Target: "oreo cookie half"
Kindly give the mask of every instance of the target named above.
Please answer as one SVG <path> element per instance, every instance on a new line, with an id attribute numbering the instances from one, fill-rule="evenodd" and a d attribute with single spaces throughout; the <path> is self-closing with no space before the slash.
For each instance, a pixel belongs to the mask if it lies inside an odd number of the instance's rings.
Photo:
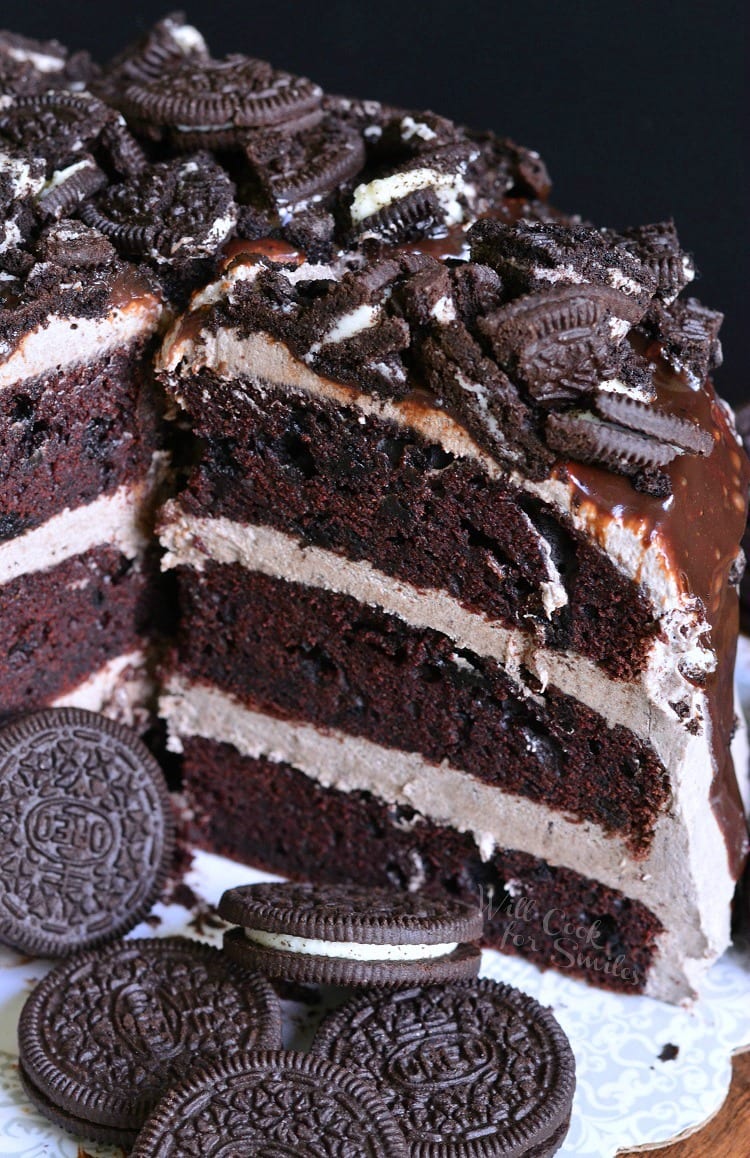
<path id="1" fill-rule="evenodd" d="M 132 929 L 148 912 L 161 891 L 171 859 L 173 836 L 171 805 L 163 775 L 155 759 L 132 731 L 94 713 L 70 707 L 34 713 L 0 731 L 0 942 L 32 956 L 63 956 L 117 937 Z"/>
<path id="2" fill-rule="evenodd" d="M 485 980 L 476 983 L 355 998 L 329 1015 L 318 1030 L 311 1052 L 353 1072 L 367 1072 L 404 1132 L 412 1158 L 486 1158 L 528 1155 L 540 1158 L 556 1153 L 567 1133 L 575 1084 L 575 1062 L 568 1040 L 552 1014 L 532 998 L 508 986 Z"/>
<path id="3" fill-rule="evenodd" d="M 335 984 L 355 986 L 427 985 L 476 977 L 482 953 L 474 943 L 483 933 L 482 911 L 458 901 L 429 898 L 419 894 L 348 886 L 275 883 L 233 888 L 224 893 L 217 910 L 223 919 L 240 927 L 225 933 L 224 950 L 234 959 L 272 977 L 310 984 Z"/>
<path id="4" fill-rule="evenodd" d="M 237 207 L 234 201 L 234 186 L 226 172 L 207 154 L 203 153 L 149 166 L 126 181 L 108 187 L 98 198 L 83 205 L 79 214 L 85 223 L 97 229 L 112 241 L 122 253 L 131 256 L 147 255 L 155 259 L 211 257 L 233 231 L 237 220 Z"/>
<path id="5" fill-rule="evenodd" d="M 27 999 L 19 1021 L 19 1055 L 22 1078 L 29 1097 L 45 1116 L 67 1129 L 96 1140 L 131 1144 L 148 1114 L 167 1090 L 180 1081 L 192 1066 L 280 1045 L 280 1010 L 277 998 L 265 979 L 242 968 L 211 947 L 181 938 L 126 941 L 99 951 L 82 954 L 52 971 Z"/>
<path id="6" fill-rule="evenodd" d="M 180 1158 L 184 1155 L 199 1155 L 203 1158 L 253 1158 L 302 1155 L 318 1158 L 406 1158 L 410 1154 L 398 1125 L 374 1086 L 361 1075 L 350 1073 L 319 1058 L 290 1051 L 265 1051 L 220 1062 L 195 1073 L 166 1095 L 146 1123 L 132 1152 L 133 1158 Z"/>
<path id="7" fill-rule="evenodd" d="M 309 198 L 327 195 L 352 178 L 361 170 L 365 161 L 365 149 L 361 136 L 353 130 L 330 120 L 304 133 L 279 133 L 276 129 L 259 130 L 247 135 L 246 153 L 264 189 L 275 205 L 293 205 Z"/>

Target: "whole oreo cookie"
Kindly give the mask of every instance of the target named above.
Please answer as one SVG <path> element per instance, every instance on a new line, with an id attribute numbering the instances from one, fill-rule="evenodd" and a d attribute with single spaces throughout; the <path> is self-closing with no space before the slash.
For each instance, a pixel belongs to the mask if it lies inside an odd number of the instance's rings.
<path id="1" fill-rule="evenodd" d="M 241 137 L 241 130 L 293 125 L 298 129 L 321 117 L 322 90 L 310 81 L 275 69 L 269 63 L 236 54 L 223 60 L 195 61 L 160 76 L 136 81 L 126 88 L 122 107 L 136 121 L 150 127 L 153 135 L 161 129 L 168 130 L 174 143 L 195 149 L 198 139 L 209 147 L 233 146 Z"/>
<path id="2" fill-rule="evenodd" d="M 19 1024 L 19 1050 L 21 1073 L 27 1092 L 42 1113 L 66 1128 L 96 1140 L 130 1143 L 157 1101 L 197 1063 L 231 1059 L 250 1050 L 280 1046 L 280 1008 L 266 980 L 239 967 L 214 948 L 181 938 L 128 941 L 80 956 L 55 968 L 25 1001 Z"/>
<path id="3" fill-rule="evenodd" d="M 252 885 L 230 889 L 223 896 L 217 909 L 221 918 L 240 927 L 225 933 L 224 949 L 232 958 L 276 978 L 294 980 L 309 984 L 338 984 L 354 986 L 380 986 L 435 983 L 476 977 L 480 962 L 480 950 L 473 943 L 483 934 L 482 912 L 462 902 L 385 889 L 367 889 L 354 886 L 279 883 Z"/>
<path id="4" fill-rule="evenodd" d="M 311 1052 L 351 1071 L 368 1073 L 403 1130 L 413 1158 L 486 1158 L 531 1155 L 540 1158 L 556 1153 L 567 1132 L 575 1083 L 575 1062 L 568 1040 L 555 1018 L 532 998 L 508 986 L 485 980 L 472 984 L 408 991 L 353 999 L 328 1016 L 318 1030 Z"/>
<path id="5" fill-rule="evenodd" d="M 361 1075 L 348 1072 L 319 1058 L 290 1051 L 266 1051 L 224 1061 L 196 1072 L 165 1096 L 145 1125 L 132 1152 L 134 1158 L 179 1158 L 194 1154 L 206 1158 L 303 1158 L 407 1158 L 409 1152 L 396 1120 L 386 1108 L 376 1088 Z"/>
<path id="6" fill-rule="evenodd" d="M 161 768 L 132 731 L 94 713 L 70 707 L 36 712 L 0 731 L 0 941 L 28 955 L 63 956 L 117 937 L 134 927 L 148 912 L 161 890 L 171 858 L 173 839 L 171 806 Z"/>

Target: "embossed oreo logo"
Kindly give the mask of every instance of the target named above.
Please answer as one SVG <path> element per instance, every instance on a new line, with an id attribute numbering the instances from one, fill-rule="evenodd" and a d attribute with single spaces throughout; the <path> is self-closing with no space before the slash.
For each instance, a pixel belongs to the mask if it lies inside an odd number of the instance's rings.
<path id="1" fill-rule="evenodd" d="M 133 1051 L 151 1058 L 168 1059 L 180 1053 L 183 1048 L 186 1036 L 186 1014 L 172 995 L 163 988 L 152 991 L 135 982 L 123 987 L 117 994 L 112 1015 L 113 1021 L 120 1039 L 130 1045 Z"/>
<path id="2" fill-rule="evenodd" d="M 244 1153 L 241 1143 L 247 1143 L 247 1154 L 262 1154 L 264 1158 L 297 1158 L 303 1152 L 309 1154 L 310 1158 L 323 1153 L 316 1147 L 312 1150 L 302 1150 L 295 1145 L 287 1146 L 282 1144 L 271 1142 L 256 1130 L 249 1132 L 241 1132 L 234 1134 L 230 1142 L 221 1142 L 205 1151 L 206 1155 L 210 1158 L 237 1158 L 238 1154 Z"/>
<path id="3" fill-rule="evenodd" d="M 101 810 L 90 804 L 61 797 L 53 797 L 37 804 L 27 815 L 25 827 L 30 846 L 50 861 L 58 862 L 63 858 L 68 864 L 89 865 L 105 860 L 117 843 L 117 831 L 112 819 Z"/>
<path id="4" fill-rule="evenodd" d="M 462 1035 L 439 1036 L 407 1043 L 397 1048 L 391 1056 L 388 1067 L 388 1071 L 391 1081 L 400 1086 L 425 1089 L 431 1087 L 439 1089 L 474 1081 L 492 1066 L 493 1052 L 490 1042 L 478 1035 L 464 1034 Z"/>

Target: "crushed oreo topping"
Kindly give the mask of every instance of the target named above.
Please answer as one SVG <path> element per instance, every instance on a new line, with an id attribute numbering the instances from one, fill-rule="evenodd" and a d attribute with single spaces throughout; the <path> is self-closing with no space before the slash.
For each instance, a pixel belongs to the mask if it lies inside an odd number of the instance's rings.
<path id="1" fill-rule="evenodd" d="M 723 319 L 723 315 L 704 306 L 694 297 L 673 302 L 668 308 L 656 303 L 645 320 L 643 328 L 649 336 L 658 342 L 667 361 L 678 371 L 686 371 L 697 384 L 701 384 L 711 372 L 722 365 L 722 350 L 718 335 Z"/>
<path id="2" fill-rule="evenodd" d="M 658 280 L 655 273 L 636 250 L 632 251 L 617 244 L 622 239 L 612 232 L 552 221 L 520 221 L 510 224 L 486 218 L 476 223 L 468 232 L 472 259 L 483 262 L 497 271 L 515 295 L 542 292 L 564 285 L 594 285 L 611 288 L 630 298 L 644 315 L 657 290 Z"/>
<path id="3" fill-rule="evenodd" d="M 36 219 L 34 207 L 37 198 L 44 188 L 46 180 L 46 166 L 42 158 L 27 157 L 19 150 L 8 148 L 0 148 L 0 268 L 8 270 L 10 262 L 14 270 L 16 263 L 34 230 Z"/>
<path id="4" fill-rule="evenodd" d="M 428 112 L 408 112 L 378 107 L 375 122 L 360 127 L 368 152 L 368 172 L 354 190 L 349 207 L 352 237 L 374 236 L 391 243 L 423 236 L 438 236 L 451 226 L 462 223 L 471 217 L 477 200 L 477 191 L 468 171 L 481 157 L 481 147 L 452 122 Z"/>
<path id="5" fill-rule="evenodd" d="M 547 206 L 550 180 L 540 156 L 490 132 L 474 132 L 433 113 L 323 93 L 318 85 L 245 55 L 215 59 L 199 31 L 173 12 L 102 70 L 60 46 L 0 33 L 0 301 L 10 330 L 28 303 L 80 283 L 89 310 L 102 301 L 121 258 L 138 261 L 176 309 L 215 274 L 225 243 L 266 248 L 256 277 L 238 280 L 227 300 L 216 304 L 213 323 L 268 330 L 319 374 L 381 396 L 404 399 L 417 387 L 452 412 L 488 454 L 543 479 L 562 455 L 627 475 L 636 489 L 660 499 L 670 493 L 670 463 L 682 455 L 709 455 L 713 447 L 709 423 L 661 393 L 667 367 L 694 393 L 721 361 L 720 315 L 680 295 L 695 274 L 692 260 L 681 248 L 672 221 L 623 230 L 596 229 Z M 63 270 L 88 268 L 95 285 L 63 278 Z"/>
<path id="6" fill-rule="evenodd" d="M 76 220 L 61 220 L 50 227 L 41 235 L 37 248 L 39 258 L 43 261 L 52 263 L 64 269 L 77 268 L 88 268 L 105 265 L 116 261 L 117 255 L 115 248 L 100 232 Z"/>
<path id="7" fill-rule="evenodd" d="M 694 279 L 695 270 L 692 258 L 681 249 L 676 230 L 672 221 L 642 226 L 624 231 L 620 238 L 610 234 L 616 241 L 617 247 L 633 254 L 652 275 L 656 283 L 656 297 L 667 303 L 672 302 L 682 290 Z"/>
<path id="8" fill-rule="evenodd" d="M 145 163 L 142 151 L 117 112 L 89 94 L 51 90 L 38 95 L 22 95 L 6 100 L 0 109 L 0 142 L 46 160 L 48 178 L 68 167 L 83 156 L 90 154 L 114 175 L 128 175 L 140 169 Z"/>
<path id="9" fill-rule="evenodd" d="M 104 74 L 93 87 L 108 102 L 118 106 L 125 88 L 130 84 L 159 78 L 187 63 L 203 63 L 209 59 L 209 51 L 203 36 L 195 27 L 186 23 L 182 13 L 172 13 L 155 25 L 135 44 L 128 47 L 110 63 Z"/>
<path id="10" fill-rule="evenodd" d="M 86 203 L 81 210 L 82 219 L 111 239 L 119 249 L 130 255 L 148 255 L 157 259 L 169 257 L 184 259 L 212 255 L 233 230 L 237 216 L 233 184 L 223 169 L 207 154 L 198 154 L 180 160 L 159 163 L 149 167 L 129 181 L 110 186 L 98 199 Z"/>
<path id="11" fill-rule="evenodd" d="M 97 70 L 88 53 L 80 52 L 71 55 L 65 47 L 55 40 L 42 42 L 6 31 L 0 31 L 0 90 L 4 95 L 13 94 L 37 95 L 52 87 L 79 90 L 90 84 L 97 74 Z"/>
<path id="12" fill-rule="evenodd" d="M 78 160 L 56 172 L 40 196 L 38 202 L 40 211 L 43 217 L 57 219 L 68 214 L 81 202 L 108 184 L 106 174 L 101 170 L 92 157 L 84 155 Z"/>

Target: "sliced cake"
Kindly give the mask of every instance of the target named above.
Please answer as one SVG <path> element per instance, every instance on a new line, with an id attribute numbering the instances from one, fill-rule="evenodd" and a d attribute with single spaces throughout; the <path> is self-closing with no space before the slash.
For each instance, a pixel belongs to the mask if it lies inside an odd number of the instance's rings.
<path id="1" fill-rule="evenodd" d="M 731 696 L 740 548 L 748 468 L 726 409 L 705 381 L 719 320 L 692 300 L 673 300 L 693 272 L 669 227 L 608 235 L 570 225 L 487 220 L 468 229 L 465 260 L 440 261 L 411 244 L 376 246 L 325 265 L 239 254 L 167 337 L 159 361 L 167 388 L 190 416 L 204 449 L 188 489 L 161 515 L 167 567 L 177 568 L 181 595 L 180 638 L 163 708 L 183 760 L 197 839 L 278 872 L 483 893 L 490 912 L 489 943 L 672 1000 L 685 996 L 727 941 L 729 904 L 746 848 L 746 825 L 729 748 L 738 724 Z M 588 945 L 560 932 L 566 926 L 590 931 Z M 520 921 L 513 900 L 522 896 L 534 920 Z"/>
<path id="2" fill-rule="evenodd" d="M 164 465 L 150 362 L 162 308 L 159 290 L 142 274 L 122 263 L 106 238 L 77 221 L 63 218 L 37 229 L 36 205 L 45 185 L 44 161 L 25 162 L 19 154 L 0 154 L 3 188 L 16 194 L 10 201 L 19 220 L 29 219 L 29 237 L 16 236 L 0 256 L 0 720 L 48 704 L 73 704 L 107 712 L 144 727 L 153 690 L 146 669 L 156 570 L 151 537 L 156 487 Z"/>

